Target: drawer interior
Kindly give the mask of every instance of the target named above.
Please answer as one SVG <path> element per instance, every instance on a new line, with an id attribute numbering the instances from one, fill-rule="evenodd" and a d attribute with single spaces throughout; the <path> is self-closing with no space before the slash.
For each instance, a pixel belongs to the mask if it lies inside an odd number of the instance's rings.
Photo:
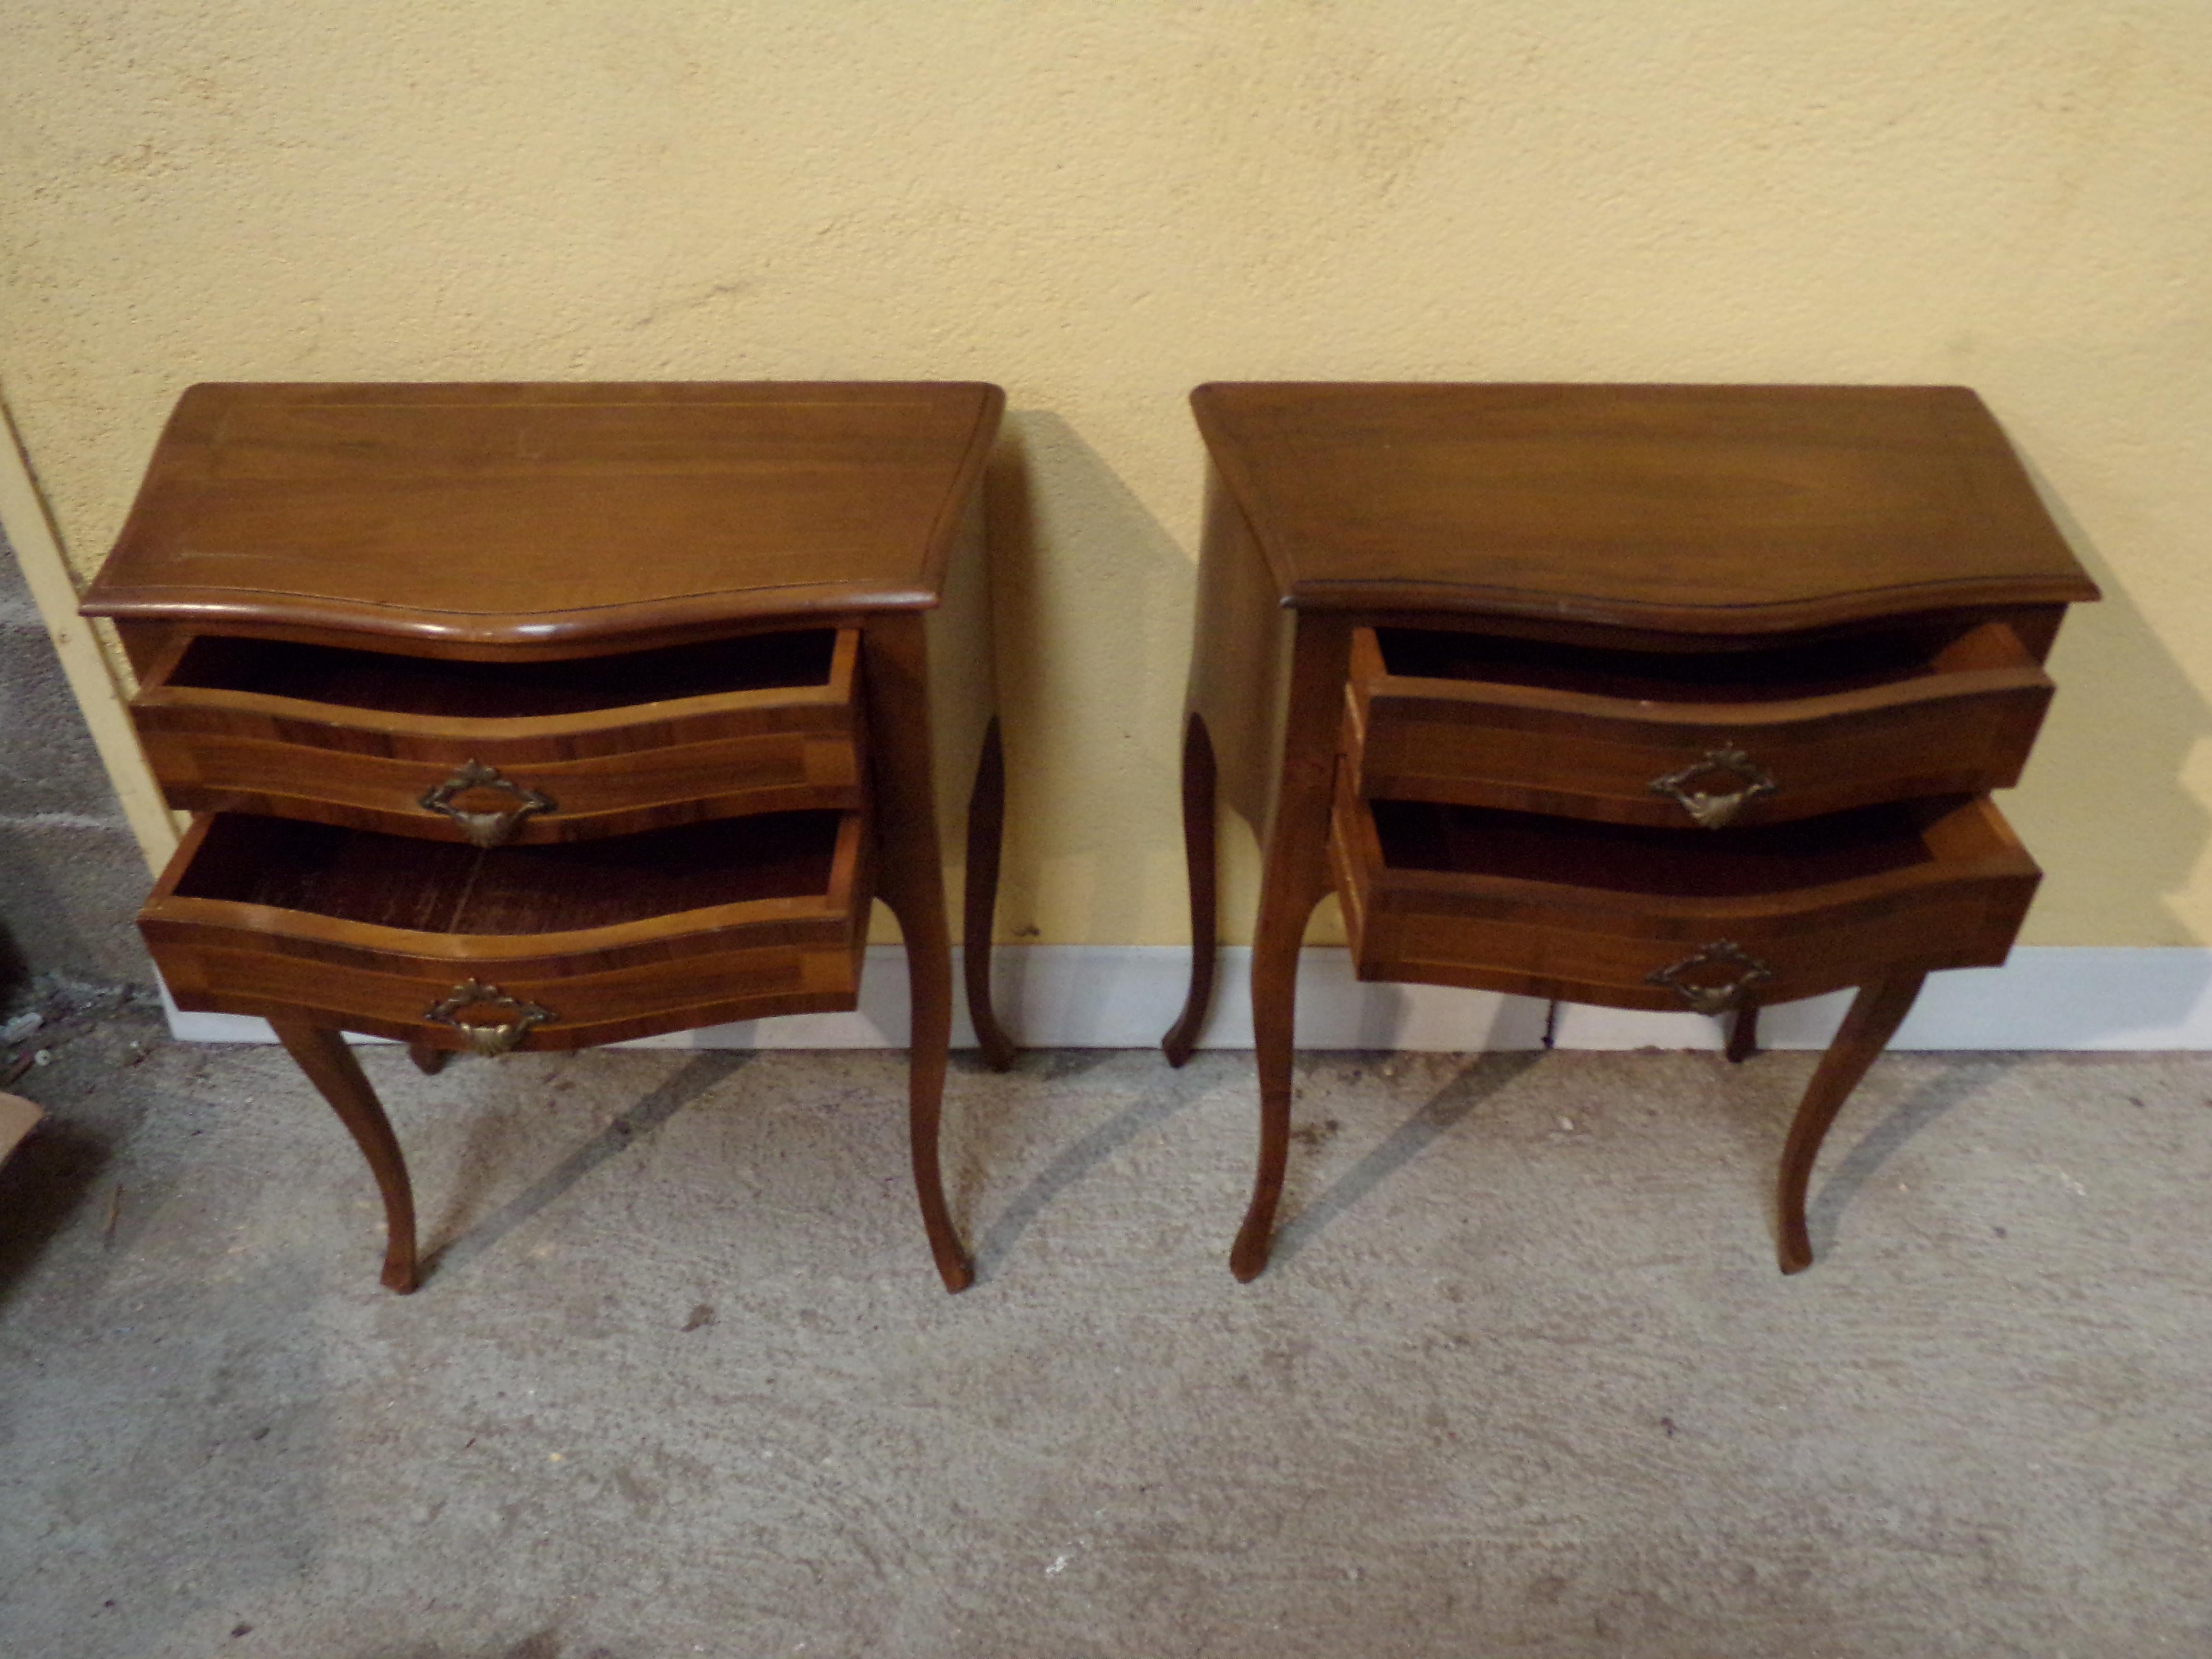
<path id="1" fill-rule="evenodd" d="M 521 718 L 593 712 L 644 702 L 747 691 L 823 687 L 830 683 L 840 630 L 828 628 L 770 632 L 633 652 L 541 661 L 473 662 L 236 636 L 201 635 L 191 641 L 161 681 L 169 687 L 252 693 L 388 713 L 473 719 Z"/>
<path id="2" fill-rule="evenodd" d="M 1395 677 L 1483 682 L 1639 701 L 1721 703 L 1790 700 L 1842 693 L 1960 669 L 2029 665 L 2029 658 L 2002 624 L 1885 630 L 1735 647 L 1676 652 L 1585 647 L 1445 629 L 1377 628 L 1375 635 L 1384 671 Z"/>
<path id="3" fill-rule="evenodd" d="M 1958 804 L 1948 800 L 1890 803 L 1782 823 L 1695 833 L 1430 802 L 1377 800 L 1369 802 L 1382 863 L 1389 870 L 1523 879 L 1652 896 L 1699 897 L 1742 896 L 1816 887 L 1939 861 L 1926 830 Z"/>
<path id="4" fill-rule="evenodd" d="M 685 911 L 764 899 L 821 897 L 848 886 L 857 841 L 858 817 L 830 810 L 754 815 L 598 840 L 481 849 L 298 820 L 230 813 L 214 814 L 199 848 L 173 888 L 175 896 L 270 906 L 345 921 L 416 931 L 478 934 L 531 934 L 601 927 Z"/>

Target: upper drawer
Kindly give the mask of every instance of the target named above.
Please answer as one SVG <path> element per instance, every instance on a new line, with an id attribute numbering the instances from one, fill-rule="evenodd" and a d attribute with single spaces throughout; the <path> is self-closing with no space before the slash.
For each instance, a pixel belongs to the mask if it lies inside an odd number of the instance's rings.
<path id="1" fill-rule="evenodd" d="M 1365 798 L 1435 800 L 1663 827 L 1788 821 L 1881 800 L 1987 791 L 2014 783 L 2049 702 L 2052 684 L 2007 626 L 1991 622 L 1961 629 L 1903 631 L 1732 650 L 1681 653 L 1577 648 L 1445 630 L 1359 628 L 1353 641 L 1346 746 L 1358 792 Z"/>
<path id="2" fill-rule="evenodd" d="M 693 644 L 556 661 L 461 661 L 228 635 L 185 635 L 153 665 L 131 707 L 148 754 L 172 805 L 188 810 L 252 811 L 484 845 L 551 842 L 633 832 L 661 824 L 770 811 L 858 808 L 862 797 L 857 701 L 858 629 L 817 629 L 750 635 Z"/>
<path id="3" fill-rule="evenodd" d="M 454 1049 L 568 1048 L 747 1018 L 854 1007 L 872 892 L 869 834 L 864 814 L 803 811 L 754 815 L 582 842 L 478 850 L 294 819 L 215 813 L 198 817 L 139 916 L 140 929 L 179 1007 L 256 1015 L 304 1015 L 327 1025 Z"/>

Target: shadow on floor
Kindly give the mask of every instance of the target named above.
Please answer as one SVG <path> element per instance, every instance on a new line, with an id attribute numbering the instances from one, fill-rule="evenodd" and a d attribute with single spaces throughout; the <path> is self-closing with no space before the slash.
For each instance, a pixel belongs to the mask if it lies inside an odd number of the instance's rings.
<path id="1" fill-rule="evenodd" d="M 5 1304 L 14 1288 L 38 1261 L 49 1242 L 71 1221 L 112 1155 L 106 1137 L 49 1116 L 33 1131 L 0 1169 L 0 1304 Z"/>
<path id="2" fill-rule="evenodd" d="M 380 1647 L 363 1656 L 362 1659 L 563 1659 L 567 1650 L 557 1630 L 546 1628 L 510 1645 L 503 1644 L 462 1653 L 435 1644 L 395 1650 Z M 574 1659 L 617 1659 L 612 1649 L 597 1646 L 576 1655 Z"/>
<path id="3" fill-rule="evenodd" d="M 1835 1247 L 1844 1212 L 1893 1155 L 1924 1128 L 2024 1061 L 2024 1054 L 2002 1054 L 1962 1060 L 1923 1083 L 1892 1109 L 1887 1116 L 1860 1139 L 1816 1188 L 1807 1207 L 1807 1224 L 1816 1261 Z"/>
<path id="4" fill-rule="evenodd" d="M 1063 1149 L 1018 1192 L 983 1232 L 972 1252 L 976 1284 L 988 1283 L 1022 1236 L 1044 1210 L 1100 1164 L 1192 1102 L 1189 1094 L 1170 1088 L 1127 1107 Z M 1074 1051 L 1079 1059 L 1063 1066 L 1058 1055 L 1045 1057 L 1048 1076 L 1057 1080 L 1079 1074 L 1109 1057 L 1102 1051 Z M 1084 1063 L 1094 1053 L 1101 1059 Z"/>
<path id="5" fill-rule="evenodd" d="M 596 1168 L 623 1152 L 637 1139 L 660 1127 L 684 1108 L 723 1082 L 751 1060 L 753 1051 L 708 1050 L 700 1052 L 659 1086 L 577 1147 L 543 1176 L 461 1236 L 434 1249 L 422 1261 L 422 1279 L 426 1284 L 436 1273 L 461 1265 L 488 1250 L 573 1188 Z"/>
<path id="6" fill-rule="evenodd" d="M 1491 1053 L 1478 1056 L 1391 1134 L 1276 1231 L 1269 1262 L 1276 1266 L 1288 1261 L 1329 1225 L 1471 1113 L 1545 1056 L 1542 1049 Z"/>

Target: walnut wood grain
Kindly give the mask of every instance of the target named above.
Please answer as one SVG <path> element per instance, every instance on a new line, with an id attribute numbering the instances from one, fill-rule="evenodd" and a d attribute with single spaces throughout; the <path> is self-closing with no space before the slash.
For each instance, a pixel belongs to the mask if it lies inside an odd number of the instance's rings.
<path id="1" fill-rule="evenodd" d="M 386 1249 L 380 1282 L 388 1289 L 405 1295 L 418 1285 L 416 1221 L 410 1184 L 401 1150 L 379 1100 L 340 1033 L 287 1012 L 274 1015 L 271 1023 L 281 1042 L 336 1112 L 369 1165 L 386 1206 Z"/>
<path id="2" fill-rule="evenodd" d="M 475 980 L 552 1012 L 519 1046 L 531 1049 L 568 1048 L 735 1020 L 849 1008 L 855 1003 L 868 898 L 872 842 L 859 814 L 799 813 L 735 819 L 694 829 L 551 848 L 463 848 L 286 820 L 211 816 L 197 821 L 139 921 L 179 1007 L 277 1018 L 301 1012 L 316 1023 L 445 1049 L 465 1048 L 464 1034 L 427 1016 L 458 985 Z"/>
<path id="3" fill-rule="evenodd" d="M 1891 972 L 1863 988 L 1856 997 L 1842 1026 L 1815 1072 L 1790 1126 L 1778 1177 L 1778 1261 L 1784 1274 L 1802 1272 L 1814 1261 L 1803 1206 L 1810 1176 L 1826 1133 L 1845 1101 L 1910 1012 L 1923 981 L 1921 972 Z"/>
<path id="4" fill-rule="evenodd" d="M 946 855 L 967 841 L 971 1006 L 989 1036 L 988 929 L 1002 809 L 987 774 L 995 693 L 979 479 L 1004 397 L 985 385 L 202 386 L 186 392 L 161 439 L 129 520 L 83 608 L 112 617 L 143 685 L 134 715 L 172 802 L 202 813 L 141 921 L 182 1007 L 267 1015 L 304 1034 L 295 1051 L 343 1113 L 374 1097 L 331 1071 L 334 1029 L 398 1037 L 427 1070 L 460 1046 L 572 1047 L 733 1020 L 854 1006 L 870 893 L 879 887 L 900 920 L 915 992 L 909 1112 L 917 1194 L 939 1275 L 957 1291 L 969 1272 L 941 1186 L 937 1139 L 951 1020 Z M 512 842 L 479 851 L 421 799 L 476 762 L 444 801 Z M 471 1036 L 428 1013 L 470 983 L 494 986 L 453 1016 L 495 1029 Z M 288 820 L 281 830 L 242 827 L 245 814 Z"/>
<path id="5" fill-rule="evenodd" d="M 1199 387 L 1191 401 L 1211 453 L 1269 561 L 1278 591 L 1300 609 L 1423 610 L 1557 617 L 1682 631 L 1765 633 L 1985 603 L 2069 603 L 2097 598 L 1985 406 L 1966 387 L 1662 386 L 1221 384 Z"/>
<path id="6" fill-rule="evenodd" d="M 1650 976 L 1712 941 L 1728 939 L 1756 957 L 1773 975 L 1758 988 L 1759 1003 L 1791 1000 L 1869 981 L 1897 967 L 1929 970 L 2002 963 L 2040 876 L 1989 802 L 1906 803 L 1766 828 L 1704 834 L 1649 830 L 1428 804 L 1363 802 L 1342 791 L 1337 803 L 1330 853 L 1361 978 L 1441 984 L 1657 1011 L 1683 1010 L 1682 996 Z M 1396 807 L 1418 822 L 1378 833 L 1377 817 Z"/>
<path id="7" fill-rule="evenodd" d="M 978 384 L 649 383 L 583 385 L 200 385 L 189 389 L 173 414 L 124 530 L 83 604 L 86 614 L 232 629 L 243 623 L 289 624 L 459 648 L 614 640 L 750 617 L 927 608 L 939 599 L 947 556 L 1004 405 L 999 388 Z"/>
<path id="8" fill-rule="evenodd" d="M 461 840 L 455 821 L 423 807 L 422 796 L 472 761 L 555 803 L 522 819 L 511 838 L 526 843 L 623 834 L 712 817 L 813 807 L 853 810 L 862 801 L 861 720 L 856 687 L 860 628 L 748 635 L 698 645 L 546 663 L 461 662 L 255 640 L 181 635 L 152 666 L 132 704 L 133 717 L 170 805 L 184 811 L 278 814 L 430 839 Z M 664 695 L 652 695 L 656 663 L 675 676 Z"/>
<path id="9" fill-rule="evenodd" d="M 917 617 L 890 615 L 868 630 L 866 678 L 872 730 L 879 735 L 872 757 L 881 894 L 898 921 L 908 952 L 910 978 L 909 1150 L 915 1182 L 933 1259 L 946 1290 L 957 1292 L 972 1284 L 973 1270 L 944 1198 L 939 1139 L 951 1034 L 952 986 L 942 854 L 933 781 L 946 738 L 932 722 L 929 635 Z"/>
<path id="10" fill-rule="evenodd" d="M 1230 1261 L 1240 1279 L 1263 1271 L 1288 1154 L 1296 960 L 1313 904 L 1337 887 L 1361 975 L 1642 1008 L 1732 1007 L 1731 1058 L 1753 1051 L 1759 1006 L 1857 982 L 1870 988 L 1802 1108 L 1785 1169 L 1808 1170 L 1820 1135 L 1929 969 L 2001 962 L 2038 881 L 2034 866 L 1980 793 L 2014 779 L 2051 693 L 2041 671 L 2066 603 L 2096 598 L 1986 409 L 1964 388 L 1217 385 L 1192 394 L 1210 465 L 1185 732 L 1183 818 L 1194 907 L 1191 993 L 1164 1046 L 1179 1060 L 1202 1025 L 1212 982 L 1215 796 L 1253 825 L 1265 852 L 1251 969 L 1261 1133 L 1253 1194 Z M 1775 783 L 1719 811 L 1694 798 L 1731 795 L 1768 773 Z M 1682 770 L 1697 811 L 1650 786 Z M 1755 978 L 1736 953 L 1749 948 L 1773 958 Z"/>
<path id="11" fill-rule="evenodd" d="M 1448 634 L 1456 649 L 1437 652 L 1432 635 L 1406 649 L 1407 630 L 1357 629 L 1343 744 L 1358 793 L 1370 797 L 1443 801 L 1668 827 L 1694 822 L 1680 799 L 1655 790 L 1655 781 L 1690 774 L 1692 790 L 1723 796 L 1745 786 L 1711 757 L 1735 755 L 1762 786 L 1728 820 L 1741 824 L 1783 822 L 1905 797 L 1978 793 L 2016 783 L 2052 692 L 2050 680 L 2002 624 L 1987 623 L 1975 638 L 1919 641 L 1917 651 L 1881 638 L 1827 639 L 1741 653 L 1679 656 L 1521 646 L 1488 654 Z"/>
<path id="12" fill-rule="evenodd" d="M 1182 760 L 1182 826 L 1187 860 L 1192 959 L 1191 978 L 1182 1015 L 1162 1039 L 1162 1048 L 1170 1065 L 1180 1067 L 1189 1060 L 1206 1018 L 1212 994 L 1217 952 L 1217 777 L 1212 744 L 1202 714 L 1194 708 L 1187 714 Z"/>
<path id="13" fill-rule="evenodd" d="M 1726 1059 L 1732 1064 L 1741 1064 L 1755 1056 L 1758 1051 L 1758 1006 L 1756 1002 L 1747 1001 L 1731 1017 L 1724 1051 Z"/>
<path id="14" fill-rule="evenodd" d="M 148 678 L 148 684 L 177 695 L 204 690 L 256 694 L 285 702 L 333 705 L 360 713 L 388 713 L 428 717 L 438 722 L 514 720 L 628 709 L 634 706 L 752 692 L 817 690 L 848 702 L 855 634 L 849 629 L 766 629 L 672 646 L 528 661 L 473 660 L 305 644 L 292 641 L 201 634 L 184 635 L 172 665 Z"/>
<path id="15" fill-rule="evenodd" d="M 990 993 L 995 903 L 999 884 L 1006 789 L 1003 744 L 996 718 L 988 727 L 970 794 L 963 905 L 963 979 L 971 1023 L 988 1065 L 994 1071 L 1008 1070 L 1016 1056 L 1015 1046 L 998 1023 Z"/>

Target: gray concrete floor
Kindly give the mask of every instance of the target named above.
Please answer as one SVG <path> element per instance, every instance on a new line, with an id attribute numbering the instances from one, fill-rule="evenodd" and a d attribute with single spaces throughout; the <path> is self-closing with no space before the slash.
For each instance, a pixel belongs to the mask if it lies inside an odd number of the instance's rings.
<path id="1" fill-rule="evenodd" d="M 1619 1055 L 1328 1057 L 1304 1065 L 1288 1224 L 1267 1276 L 1238 1287 L 1224 1268 L 1250 1151 L 1249 1060 L 1212 1054 L 1176 1074 L 1148 1053 L 1034 1054 L 1006 1078 L 957 1066 L 947 1147 L 981 1283 L 948 1298 L 931 1273 L 904 1170 L 899 1056 L 612 1051 L 464 1063 L 424 1080 L 391 1048 L 368 1060 L 412 1156 L 436 1273 L 411 1299 L 378 1290 L 379 1210 L 350 1145 L 280 1051 L 179 1047 L 137 1006 L 61 1021 L 22 1082 L 54 1121 L 0 1177 L 0 1653 L 16 1656 L 274 1655 L 358 1659 L 658 1659 L 659 1656 L 2132 1655 L 2212 1653 L 2212 1063 L 2192 1057 L 1894 1056 L 1879 1066 L 1838 1126 L 1814 1186 L 1815 1269 L 1786 1281 L 1772 1267 L 1768 1170 L 1810 1056 Z"/>

